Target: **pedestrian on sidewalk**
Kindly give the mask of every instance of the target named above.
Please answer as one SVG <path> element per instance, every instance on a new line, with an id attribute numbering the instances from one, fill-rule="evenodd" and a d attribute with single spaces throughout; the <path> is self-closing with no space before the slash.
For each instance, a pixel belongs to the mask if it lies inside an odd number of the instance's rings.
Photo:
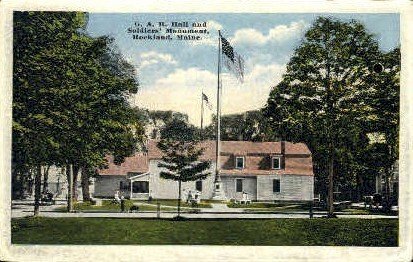
<path id="1" fill-rule="evenodd" d="M 121 196 L 120 204 L 121 208 L 121 209 L 122 214 L 125 210 L 125 201 L 124 196 Z"/>

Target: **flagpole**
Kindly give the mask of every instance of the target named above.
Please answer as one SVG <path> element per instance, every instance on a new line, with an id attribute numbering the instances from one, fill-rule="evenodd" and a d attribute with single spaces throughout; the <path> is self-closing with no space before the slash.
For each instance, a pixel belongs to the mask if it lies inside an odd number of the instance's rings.
<path id="1" fill-rule="evenodd" d="M 220 105 L 221 107 L 220 100 L 220 80 L 221 60 L 221 34 L 219 29 L 218 31 L 219 36 L 218 51 L 218 59 L 217 80 L 217 117 L 216 138 L 216 168 L 215 181 L 216 183 L 219 179 L 220 156 L 220 116 Z"/>
<path id="2" fill-rule="evenodd" d="M 200 132 L 201 141 L 203 141 L 203 122 L 204 108 L 204 104 L 203 91 L 202 89 L 201 98 L 201 134 Z"/>

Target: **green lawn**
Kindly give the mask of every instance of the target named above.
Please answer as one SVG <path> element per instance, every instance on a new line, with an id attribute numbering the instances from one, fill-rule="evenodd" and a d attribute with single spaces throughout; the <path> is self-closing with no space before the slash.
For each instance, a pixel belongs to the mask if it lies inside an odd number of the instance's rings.
<path id="1" fill-rule="evenodd" d="M 101 206 L 92 205 L 90 202 L 79 202 L 74 204 L 74 210 L 83 211 L 99 211 L 116 212 L 120 212 L 121 210 L 120 204 L 115 203 L 109 200 L 103 200 Z M 139 207 L 139 211 L 155 211 L 158 209 L 157 208 L 154 202 L 153 204 L 155 205 L 147 205 L 147 204 L 129 200 L 125 200 L 125 210 L 128 211 L 132 205 L 137 204 Z M 170 207 L 162 207 L 161 209 L 164 211 L 171 211 L 176 210 L 176 208 Z M 57 210 L 55 211 L 66 211 L 68 207 L 59 207 L 55 209 Z"/>
<path id="2" fill-rule="evenodd" d="M 146 201 L 141 201 L 139 202 L 146 203 L 155 204 L 155 205 L 160 202 L 161 206 L 166 206 L 177 207 L 177 200 L 173 199 L 155 199 L 150 202 Z M 212 207 L 210 203 L 203 200 L 202 200 L 200 204 L 194 205 L 188 204 L 184 201 L 181 201 L 181 207 L 187 207 L 206 208 L 212 208 Z"/>
<path id="3" fill-rule="evenodd" d="M 369 246 L 397 246 L 398 226 L 398 219 L 296 219 L 240 220 L 195 220 L 179 221 L 150 219 L 80 218 L 32 218 L 12 219 L 12 244 L 149 244 L 153 245 L 160 244 L 227 245 L 295 245 L 302 246 L 324 245 Z"/>
<path id="4" fill-rule="evenodd" d="M 276 203 L 260 202 L 253 202 L 249 204 L 243 204 L 231 202 L 226 205 L 230 208 L 236 208 L 257 209 L 275 210 L 284 209 L 302 209 L 307 210 L 309 209 L 308 204 L 289 202 L 280 202 Z"/>

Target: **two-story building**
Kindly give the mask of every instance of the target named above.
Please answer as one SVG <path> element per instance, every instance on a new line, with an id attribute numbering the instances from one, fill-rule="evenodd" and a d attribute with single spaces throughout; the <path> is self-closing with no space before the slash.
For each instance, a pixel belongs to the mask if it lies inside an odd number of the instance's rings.
<path id="1" fill-rule="evenodd" d="M 220 174 L 224 194 L 227 199 L 241 199 L 243 193 L 247 193 L 250 199 L 260 201 L 289 200 L 313 200 L 314 178 L 311 153 L 307 146 L 301 143 L 279 142 L 221 141 Z M 131 157 L 126 158 L 124 163 L 118 166 L 113 163 L 113 159 L 109 157 L 109 165 L 107 169 L 101 171 L 95 181 L 94 197 L 113 197 L 116 192 L 133 199 L 146 199 L 150 197 L 157 199 L 176 199 L 178 195 L 178 182 L 171 180 L 167 180 L 160 177 L 161 168 L 157 165 L 161 161 L 162 153 L 156 146 L 156 140 L 148 141 L 146 153 L 138 153 Z M 199 144 L 206 149 L 200 159 L 211 161 L 210 176 L 203 180 L 182 183 L 182 193 L 199 191 L 202 199 L 211 199 L 213 195 L 215 174 L 215 141 L 204 141 Z"/>

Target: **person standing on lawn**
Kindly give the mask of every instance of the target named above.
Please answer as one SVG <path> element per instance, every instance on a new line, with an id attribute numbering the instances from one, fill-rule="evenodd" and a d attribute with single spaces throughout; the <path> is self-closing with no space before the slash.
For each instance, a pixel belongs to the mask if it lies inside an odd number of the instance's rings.
<path id="1" fill-rule="evenodd" d="M 125 210 L 125 201 L 124 196 L 121 196 L 120 205 L 122 214 Z"/>

